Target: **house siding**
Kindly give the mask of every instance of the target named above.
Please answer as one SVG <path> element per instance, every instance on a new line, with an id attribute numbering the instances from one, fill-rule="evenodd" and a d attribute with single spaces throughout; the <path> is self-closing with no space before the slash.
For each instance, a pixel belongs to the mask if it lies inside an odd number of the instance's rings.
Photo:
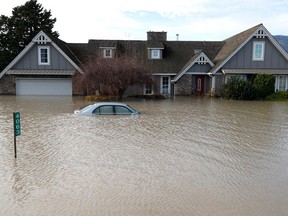
<path id="1" fill-rule="evenodd" d="M 44 46 L 50 46 L 50 64 L 48 65 L 39 65 L 38 62 L 38 46 L 36 43 L 26 54 L 26 55 L 21 58 L 12 68 L 12 69 L 33 70 L 41 70 L 46 69 L 53 70 L 69 70 L 74 69 L 74 68 L 71 63 L 66 60 L 63 56 L 56 48 L 48 44 Z"/>
<path id="2" fill-rule="evenodd" d="M 288 62 L 283 56 L 267 38 L 263 39 L 259 39 L 253 38 L 232 57 L 223 67 L 223 69 L 237 68 L 241 68 L 245 69 L 250 68 L 271 68 L 284 69 L 288 68 Z M 263 41 L 265 42 L 265 46 L 264 61 L 254 61 L 252 60 L 253 50 L 253 42 L 256 41 Z"/>
<path id="3" fill-rule="evenodd" d="M 208 64 L 199 64 L 195 63 L 197 64 L 193 64 L 193 66 L 188 69 L 187 72 L 193 72 L 191 73 L 195 72 L 193 73 L 198 72 L 198 73 L 200 72 L 202 73 L 203 72 L 205 73 L 211 69 L 211 66 Z"/>

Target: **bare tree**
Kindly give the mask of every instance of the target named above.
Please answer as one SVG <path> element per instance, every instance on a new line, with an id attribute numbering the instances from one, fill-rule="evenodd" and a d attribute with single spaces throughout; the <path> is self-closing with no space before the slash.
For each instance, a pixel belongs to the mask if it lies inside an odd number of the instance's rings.
<path id="1" fill-rule="evenodd" d="M 84 90 L 87 95 L 94 95 L 97 89 L 101 95 L 116 95 L 122 98 L 125 92 L 129 86 L 151 84 L 152 82 L 151 76 L 149 72 L 145 67 L 143 63 L 137 57 L 121 53 L 117 53 L 114 58 L 104 58 L 97 55 L 93 55 L 84 66 L 84 76 L 78 76 L 77 79 L 76 85 Z"/>

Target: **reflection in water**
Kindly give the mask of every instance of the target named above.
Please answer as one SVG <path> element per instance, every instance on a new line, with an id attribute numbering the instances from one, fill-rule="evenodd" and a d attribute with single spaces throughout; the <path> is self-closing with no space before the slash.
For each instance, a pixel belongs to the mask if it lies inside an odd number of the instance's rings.
<path id="1" fill-rule="evenodd" d="M 218 99 L 178 97 L 159 101 L 127 101 L 130 105 L 141 111 L 141 115 L 134 117 L 107 116 L 101 117 L 82 117 L 73 115 L 73 110 L 87 104 L 82 98 L 62 97 L 26 97 L 0 96 L 0 205 L 0 215 L 65 215 L 212 215 L 251 215 L 255 216 L 286 215 L 288 210 L 288 188 L 287 184 L 288 146 L 287 124 L 288 116 L 288 104 L 280 102 L 256 102 L 230 101 Z M 18 159 L 14 161 L 13 152 L 13 135 L 12 114 L 15 110 L 21 112 L 22 135 L 17 138 Z"/>

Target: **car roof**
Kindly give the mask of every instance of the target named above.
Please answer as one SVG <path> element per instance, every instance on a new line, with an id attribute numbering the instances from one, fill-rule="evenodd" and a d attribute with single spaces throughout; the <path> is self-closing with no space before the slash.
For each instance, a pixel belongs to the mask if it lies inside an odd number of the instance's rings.
<path id="1" fill-rule="evenodd" d="M 127 106 L 127 104 L 118 102 L 97 102 L 93 104 L 98 106 L 102 105 L 118 105 Z"/>

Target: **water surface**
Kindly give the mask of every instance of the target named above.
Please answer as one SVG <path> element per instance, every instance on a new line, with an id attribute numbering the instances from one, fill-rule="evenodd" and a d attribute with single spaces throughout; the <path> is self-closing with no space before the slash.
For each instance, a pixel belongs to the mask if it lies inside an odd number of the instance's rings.
<path id="1" fill-rule="evenodd" d="M 131 100 L 125 102 L 142 112 L 139 117 L 125 117 L 113 116 L 91 117 L 75 116 L 72 111 L 86 104 L 82 97 L 28 97 L 0 96 L 0 215 L 11 216 L 51 215 L 56 216 L 87 215 L 116 216 L 129 215 L 138 216 L 155 215 L 176 216 L 180 215 L 247 216 L 285 216 L 288 211 L 288 102 L 231 101 L 217 99 L 181 97 L 159 101 Z M 14 160 L 13 135 L 13 114 L 16 110 L 21 113 L 21 135 L 17 137 L 17 148 L 18 158 Z"/>

